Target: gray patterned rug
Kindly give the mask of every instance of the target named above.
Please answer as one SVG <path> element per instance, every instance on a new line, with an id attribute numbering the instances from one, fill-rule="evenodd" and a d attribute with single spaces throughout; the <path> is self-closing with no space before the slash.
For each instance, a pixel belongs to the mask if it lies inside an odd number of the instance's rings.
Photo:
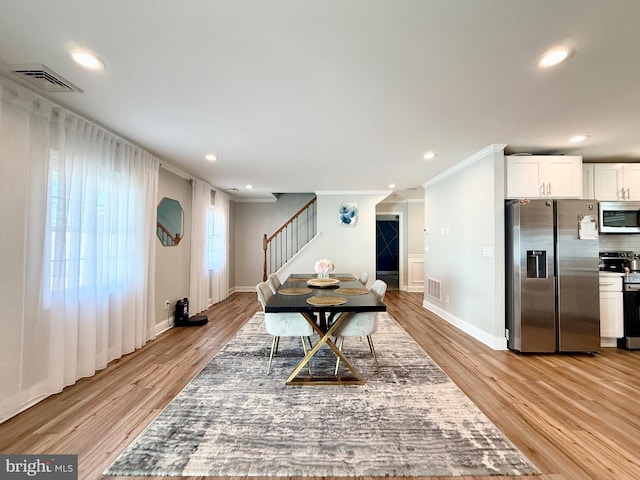
<path id="1" fill-rule="evenodd" d="M 510 442 L 391 317 L 386 313 L 373 337 L 380 365 L 380 373 L 376 374 L 366 339 L 347 338 L 344 345 L 345 354 L 365 376 L 365 386 L 331 386 L 285 387 L 285 380 L 301 357 L 300 341 L 296 338 L 282 338 L 270 375 L 266 372 L 271 336 L 264 332 L 262 313 L 257 313 L 108 468 L 104 475 L 199 476 L 412 476 L 523 475 L 540 473 Z M 336 356 L 324 346 L 311 366 L 315 369 L 333 368 Z"/>

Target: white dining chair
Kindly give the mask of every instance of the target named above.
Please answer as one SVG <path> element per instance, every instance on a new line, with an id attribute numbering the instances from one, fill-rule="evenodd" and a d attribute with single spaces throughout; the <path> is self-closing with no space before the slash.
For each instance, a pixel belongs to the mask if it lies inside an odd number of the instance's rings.
<path id="1" fill-rule="evenodd" d="M 382 303 L 383 300 L 387 289 L 387 285 L 383 280 L 377 279 L 373 284 L 370 290 Z"/>
<path id="2" fill-rule="evenodd" d="M 267 282 L 271 289 L 274 294 L 277 292 L 278 288 L 280 288 L 281 284 L 279 278 L 276 273 L 272 273 L 267 277 Z"/>
<path id="3" fill-rule="evenodd" d="M 345 337 L 361 337 L 366 336 L 371 353 L 373 354 L 376 371 L 379 371 L 379 366 L 371 335 L 377 331 L 380 312 L 361 312 L 353 314 L 348 318 L 333 332 L 338 342 L 338 348 L 341 352 Z M 383 301 L 387 288 L 387 284 L 378 278 L 373 284 L 370 290 L 380 301 Z M 341 358 L 337 357 L 334 375 L 337 375 Z"/>
<path id="4" fill-rule="evenodd" d="M 366 286 L 367 282 L 368 282 L 369 274 L 366 272 L 362 272 L 358 280 L 362 285 Z"/>
<path id="5" fill-rule="evenodd" d="M 280 336 L 296 337 L 300 337 L 305 357 L 307 353 L 305 341 L 305 336 L 311 348 L 312 345 L 310 337 L 314 332 L 313 328 L 305 318 L 299 313 L 272 313 L 264 312 L 266 304 L 273 295 L 271 287 L 265 282 L 260 282 L 256 287 L 258 298 L 262 306 L 264 314 L 264 325 L 267 332 L 273 336 L 268 365 L 267 374 L 269 374 L 274 352 L 277 352 Z M 311 373 L 311 367 L 307 364 L 310 375 Z"/>

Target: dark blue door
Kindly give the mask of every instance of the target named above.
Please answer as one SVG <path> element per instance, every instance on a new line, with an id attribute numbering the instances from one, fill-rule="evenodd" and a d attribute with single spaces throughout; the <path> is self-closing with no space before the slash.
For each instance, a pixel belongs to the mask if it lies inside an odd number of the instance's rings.
<path id="1" fill-rule="evenodd" d="M 382 272 L 389 273 L 393 272 L 397 273 L 399 269 L 399 221 L 397 220 L 377 220 L 377 233 L 376 237 L 377 247 L 377 263 L 376 268 L 377 272 Z"/>

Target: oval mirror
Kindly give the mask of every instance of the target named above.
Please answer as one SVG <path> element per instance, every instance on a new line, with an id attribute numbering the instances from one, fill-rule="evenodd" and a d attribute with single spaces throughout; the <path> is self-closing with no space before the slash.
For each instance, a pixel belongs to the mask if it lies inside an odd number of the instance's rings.
<path id="1" fill-rule="evenodd" d="M 174 246 L 179 244 L 183 236 L 183 211 L 179 202 L 170 198 L 164 197 L 158 205 L 157 210 L 157 235 L 161 242 L 165 246 Z"/>

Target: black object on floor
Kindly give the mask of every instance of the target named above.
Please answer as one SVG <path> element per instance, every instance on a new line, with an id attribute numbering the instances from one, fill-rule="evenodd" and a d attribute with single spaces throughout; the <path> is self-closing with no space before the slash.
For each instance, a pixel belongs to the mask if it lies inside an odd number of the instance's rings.
<path id="1" fill-rule="evenodd" d="M 200 326 L 205 325 L 208 321 L 208 317 L 205 315 L 195 315 L 189 318 L 189 302 L 186 297 L 182 299 L 177 301 L 176 304 L 174 319 L 175 319 L 174 326 L 178 327 L 185 326 Z"/>

